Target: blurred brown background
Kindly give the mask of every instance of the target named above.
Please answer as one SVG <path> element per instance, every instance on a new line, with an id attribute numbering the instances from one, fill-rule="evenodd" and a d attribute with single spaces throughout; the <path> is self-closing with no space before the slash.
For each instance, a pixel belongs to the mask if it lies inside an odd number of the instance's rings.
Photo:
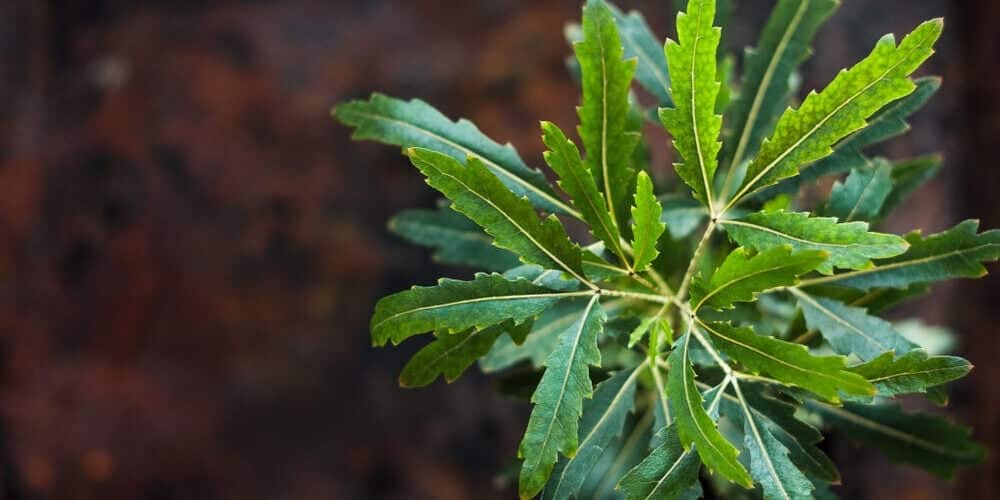
<path id="1" fill-rule="evenodd" d="M 433 205 L 435 197 L 395 148 L 349 142 L 349 131 L 327 118 L 332 104 L 377 90 L 401 97 L 422 97 L 450 115 L 470 117 L 493 137 L 514 142 L 530 164 L 541 165 L 537 121 L 544 118 L 572 128 L 578 93 L 564 69 L 563 21 L 579 17 L 579 1 L 482 0 L 250 1 L 8 0 L 0 4 L 0 493 L 4 499 L 149 499 L 512 498 L 493 480 L 514 455 L 528 406 L 496 395 L 475 368 L 456 384 L 406 392 L 396 387 L 395 376 L 419 342 L 377 352 L 369 347 L 366 322 L 377 297 L 440 276 L 469 274 L 429 263 L 427 253 L 386 233 L 384 220 L 402 208 Z M 840 68 L 863 56 L 882 32 L 904 33 L 923 19 L 944 15 L 948 25 L 937 55 L 922 72 L 944 75 L 944 89 L 915 120 L 913 131 L 882 151 L 896 157 L 945 150 L 946 168 L 890 221 L 893 230 L 940 230 L 966 217 L 980 217 L 985 227 L 1000 227 L 1000 180 L 995 149 L 1000 132 L 1000 7 L 995 0 L 848 0 L 814 44 L 822 57 L 805 64 L 805 88 L 821 86 Z M 1000 344 L 995 340 L 1000 278 L 945 285 L 909 311 L 960 332 L 961 350 L 978 368 L 954 390 L 951 412 L 995 450 L 1000 450 Z M 844 469 L 844 498 L 992 498 L 1000 466 L 995 458 L 947 483 L 893 465 L 834 436 L 827 447 Z M 753 41 L 772 1 L 742 0 L 732 32 L 733 50 Z M 620 6 L 641 8 L 659 35 L 673 34 L 666 1 L 619 1 Z"/>

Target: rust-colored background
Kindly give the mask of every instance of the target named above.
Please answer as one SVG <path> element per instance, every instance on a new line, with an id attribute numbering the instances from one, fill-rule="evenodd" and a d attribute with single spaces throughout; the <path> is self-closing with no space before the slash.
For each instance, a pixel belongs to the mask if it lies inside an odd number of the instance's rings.
<path id="1" fill-rule="evenodd" d="M 493 137 L 514 142 L 531 165 L 541 165 L 537 122 L 544 117 L 571 129 L 578 93 L 564 71 L 563 21 L 579 16 L 579 2 L 494 0 L 246 1 L 10 0 L 0 3 L 0 483 L 5 499 L 200 499 L 511 498 L 515 494 L 493 478 L 513 458 L 528 406 L 496 395 L 474 368 L 459 382 L 411 392 L 398 389 L 394 377 L 417 343 L 375 352 L 369 347 L 366 324 L 374 301 L 381 295 L 442 276 L 468 273 L 428 263 L 426 250 L 405 245 L 385 230 L 386 217 L 405 207 L 433 205 L 435 197 L 395 148 L 349 142 L 349 131 L 327 118 L 332 104 L 377 90 L 401 97 L 422 97 L 452 116 L 469 116 Z M 949 21 L 937 55 L 923 71 L 945 76 L 944 89 L 915 120 L 913 132 L 882 151 L 896 157 L 944 150 L 948 159 L 942 175 L 901 209 L 890 228 L 938 230 L 977 215 L 986 227 L 1000 227 L 997 142 L 1000 137 L 1000 8 L 995 0 L 847 0 L 816 41 L 819 58 L 805 65 L 805 88 L 823 85 L 836 70 L 863 56 L 882 32 L 904 33 L 923 19 L 944 15 Z M 954 392 L 951 412 L 995 450 L 1000 450 L 1000 343 L 996 341 L 1000 278 L 942 286 L 909 311 L 960 332 L 961 352 L 978 367 Z M 951 485 L 893 465 L 834 436 L 827 447 L 844 469 L 846 498 L 993 498 L 998 461 L 962 473 Z M 740 1 L 731 48 L 752 42 L 772 1 Z M 659 35 L 672 34 L 666 0 L 620 2 L 643 10 Z"/>

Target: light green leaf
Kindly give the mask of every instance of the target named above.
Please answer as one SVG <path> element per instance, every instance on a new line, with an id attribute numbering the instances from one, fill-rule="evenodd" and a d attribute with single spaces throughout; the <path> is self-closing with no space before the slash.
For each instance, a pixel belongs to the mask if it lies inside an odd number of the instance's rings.
<path id="1" fill-rule="evenodd" d="M 748 488 L 752 486 L 752 479 L 737 458 L 739 451 L 719 433 L 716 423 L 704 409 L 702 396 L 695 384 L 695 376 L 689 356 L 690 334 L 679 338 L 669 358 L 670 369 L 667 384 L 670 407 L 678 429 L 678 434 L 685 450 L 690 450 L 692 446 L 696 447 L 703 463 L 726 479 Z"/>
<path id="2" fill-rule="evenodd" d="M 633 242 L 634 272 L 641 272 L 660 255 L 656 246 L 666 227 L 661 221 L 662 207 L 653 192 L 652 179 L 644 172 L 640 172 L 637 177 L 635 198 L 635 203 L 631 210 L 633 221 Z"/>
<path id="3" fill-rule="evenodd" d="M 851 371 L 862 376 L 877 387 L 879 396 L 888 397 L 910 393 L 925 393 L 929 389 L 963 377 L 972 370 L 972 365 L 965 359 L 955 356 L 928 356 L 925 351 L 917 349 L 895 358 L 890 351 L 866 363 L 852 367 Z"/>
<path id="4" fill-rule="evenodd" d="M 892 182 L 891 178 L 892 166 L 883 159 L 877 159 L 869 166 L 853 169 L 843 184 L 837 181 L 832 188 L 826 214 L 835 217 L 844 222 L 859 221 L 871 221 L 880 214 L 882 207 L 892 188 Z"/>
<path id="5" fill-rule="evenodd" d="M 905 237 L 911 246 L 907 252 L 894 258 L 880 262 L 875 267 L 802 281 L 802 287 L 820 284 L 828 284 L 853 288 L 866 291 L 881 287 L 894 288 L 905 288 L 914 284 L 929 283 L 956 278 L 980 278 L 988 273 L 981 262 L 994 261 L 1000 258 L 1000 230 L 990 230 L 977 234 L 978 220 L 967 220 L 948 230 L 923 239 L 918 231 Z"/>
<path id="6" fill-rule="evenodd" d="M 576 455 L 571 458 L 561 460 L 557 465 L 542 495 L 542 499 L 558 499 L 569 498 L 576 495 L 601 456 L 613 440 L 621 434 L 628 414 L 634 409 L 636 384 L 640 371 L 633 368 L 619 372 L 607 380 L 597 385 L 593 399 L 585 402 L 580 423 L 580 442 Z"/>
<path id="7" fill-rule="evenodd" d="M 835 218 L 823 217 L 810 217 L 808 213 L 777 211 L 750 214 L 739 220 L 726 220 L 721 223 L 730 237 L 741 245 L 761 251 L 780 245 L 788 245 L 797 250 L 822 250 L 829 254 L 828 259 L 816 269 L 824 274 L 831 274 L 834 268 L 859 269 L 868 269 L 872 267 L 871 259 L 882 259 L 897 256 L 906 251 L 909 245 L 903 238 L 888 234 L 868 232 L 868 223 L 862 222 L 838 223 Z"/>
<path id="8" fill-rule="evenodd" d="M 510 250 L 521 256 L 524 261 L 550 269 L 558 269 L 566 272 L 582 282 L 587 283 L 583 275 L 580 248 L 570 241 L 562 225 L 553 214 L 542 222 L 528 201 L 512 193 L 477 160 L 471 156 L 465 166 L 449 156 L 428 150 L 415 148 L 408 151 L 411 161 L 427 178 L 428 184 L 441 192 L 453 202 L 454 209 L 462 213 L 481 226 L 493 237 L 497 246 Z"/>
<path id="9" fill-rule="evenodd" d="M 787 385 L 806 389 L 829 401 L 839 402 L 839 392 L 852 395 L 874 395 L 876 389 L 862 377 L 846 370 L 845 356 L 813 356 L 805 346 L 757 334 L 750 328 L 733 326 L 726 323 L 706 323 L 699 320 L 697 325 L 711 336 L 712 342 L 722 351 L 742 365 L 752 373 L 767 375 Z"/>
<path id="10" fill-rule="evenodd" d="M 368 101 L 356 100 L 339 105 L 333 111 L 333 116 L 342 123 L 355 128 L 353 138 L 357 140 L 372 140 L 401 147 L 405 150 L 416 147 L 438 151 L 462 162 L 468 157 L 475 157 L 517 195 L 528 197 L 537 208 L 549 211 L 576 215 L 574 211 L 556 196 L 543 175 L 538 171 L 527 166 L 512 146 L 498 144 L 486 136 L 472 123 L 464 119 L 454 122 L 426 103 L 420 100 L 404 101 L 376 93 Z"/>
<path id="11" fill-rule="evenodd" d="M 583 40 L 574 44 L 574 50 L 581 66 L 582 76 L 583 101 L 578 111 L 580 122 L 579 133 L 586 151 L 586 165 L 594 176 L 596 183 L 604 194 L 607 206 L 618 228 L 624 228 L 628 222 L 629 195 L 634 181 L 635 172 L 631 167 L 631 157 L 640 135 L 629 130 L 627 122 L 630 110 L 629 91 L 636 64 L 635 59 L 623 60 L 623 49 L 611 11 L 604 2 L 591 0 L 585 5 L 583 15 Z"/>
<path id="12" fill-rule="evenodd" d="M 519 265 L 517 256 L 508 251 L 492 245 L 492 238 L 483 232 L 481 228 L 464 216 L 446 207 L 442 207 L 435 210 L 406 210 L 392 217 L 388 224 L 390 230 L 413 243 L 434 248 L 433 258 L 441 263 L 466 266 L 491 271 L 502 271 Z"/>
<path id="13" fill-rule="evenodd" d="M 662 444 L 651 451 L 645 459 L 626 473 L 621 479 L 617 488 L 624 492 L 628 500 L 674 500 L 679 498 L 696 485 L 701 464 L 697 452 L 693 449 L 685 450 L 679 439 L 676 426 L 672 425 L 661 431 L 664 435 Z"/>
<path id="14" fill-rule="evenodd" d="M 826 259 L 826 253 L 818 250 L 805 250 L 794 253 L 789 245 L 774 247 L 752 256 L 748 249 L 741 247 L 732 251 L 719 268 L 714 272 L 708 281 L 699 276 L 693 283 L 691 289 L 691 302 L 695 311 L 706 305 L 716 309 L 731 308 L 734 302 L 742 302 L 753 301 L 759 293 L 779 287 L 793 285 L 798 282 L 797 277 L 815 269 Z"/>
<path id="15" fill-rule="evenodd" d="M 591 292 L 556 292 L 537 286 L 526 280 L 509 281 L 498 274 L 480 274 L 472 281 L 441 279 L 436 287 L 417 287 L 385 297 L 377 303 L 371 322 L 371 332 L 374 346 L 382 346 L 391 340 L 395 345 L 414 335 L 432 331 L 445 332 L 457 332 L 471 328 L 482 329 L 510 319 L 518 323 L 537 315 L 560 300 L 567 298 L 591 294 Z"/>
<path id="16" fill-rule="evenodd" d="M 633 58 L 637 59 L 636 81 L 656 98 L 661 106 L 670 106 L 672 102 L 670 96 L 670 77 L 666 61 L 663 56 L 661 38 L 653 34 L 642 14 L 636 11 L 631 11 L 626 14 L 609 4 L 618 29 L 626 58 Z"/>
<path id="17" fill-rule="evenodd" d="M 799 109 L 787 110 L 778 121 L 773 134 L 763 142 L 758 155 L 748 166 L 744 182 L 733 199 L 734 203 L 750 192 L 797 174 L 800 166 L 814 162 L 832 153 L 831 147 L 841 139 L 864 127 L 867 119 L 886 105 L 913 92 L 916 86 L 907 76 L 933 53 L 932 46 L 941 33 L 943 22 L 937 19 L 921 24 L 897 46 L 892 35 L 887 35 L 880 40 L 870 55 L 850 69 L 842 72 L 820 93 L 810 92 Z"/>
<path id="18" fill-rule="evenodd" d="M 561 334 L 557 345 L 545 362 L 545 371 L 531 399 L 534 407 L 528 422 L 526 431 L 519 448 L 519 456 L 523 458 L 518 492 L 523 499 L 533 497 L 542 490 L 550 475 L 560 453 L 568 457 L 574 456 L 577 452 L 579 420 L 584 399 L 592 396 L 592 386 L 589 374 L 589 365 L 599 366 L 602 360 L 596 342 L 606 318 L 595 295 L 589 302 L 575 324 Z"/>
<path id="19" fill-rule="evenodd" d="M 855 440 L 866 445 L 876 445 L 893 461 L 918 466 L 946 479 L 952 477 L 957 466 L 970 466 L 980 463 L 985 455 L 985 448 L 971 439 L 969 430 L 951 423 L 944 418 L 925 414 L 905 413 L 898 404 L 880 405 L 865 405 L 847 402 L 842 408 L 811 402 L 810 407 L 818 411 L 826 422 L 842 430 Z"/>
<path id="20" fill-rule="evenodd" d="M 715 114 L 715 106 L 720 87 L 716 74 L 716 53 L 722 30 L 713 26 L 716 8 L 715 0 L 690 0 L 686 12 L 679 13 L 677 17 L 678 43 L 668 39 L 664 49 L 670 72 L 674 108 L 661 108 L 660 118 L 664 126 L 672 136 L 675 149 L 683 159 L 674 167 L 683 181 L 694 190 L 695 198 L 710 206 L 712 202 L 711 185 L 717 167 L 722 116 Z"/>
<path id="21" fill-rule="evenodd" d="M 400 374 L 399 382 L 402 387 L 421 387 L 431 384 L 439 375 L 443 375 L 448 383 L 453 382 L 473 363 L 488 352 L 496 340 L 505 330 L 503 325 L 497 325 L 479 330 L 469 330 L 455 334 L 443 333 L 415 354 L 405 366 Z"/>
<path id="22" fill-rule="evenodd" d="M 814 297 L 798 289 L 791 289 L 792 294 L 796 297 L 810 328 L 818 330 L 836 352 L 847 355 L 853 354 L 863 361 L 870 361 L 888 350 L 900 356 L 914 349 L 915 345 L 893 329 L 891 324 L 877 317 L 868 314 L 864 308 L 849 306 L 836 300 L 820 297 Z"/>
<path id="23" fill-rule="evenodd" d="M 939 172 L 942 165 L 942 159 L 940 155 L 929 155 L 896 163 L 893 167 L 891 172 L 892 188 L 883 205 L 881 215 L 886 216 L 894 210 L 915 191 Z"/>

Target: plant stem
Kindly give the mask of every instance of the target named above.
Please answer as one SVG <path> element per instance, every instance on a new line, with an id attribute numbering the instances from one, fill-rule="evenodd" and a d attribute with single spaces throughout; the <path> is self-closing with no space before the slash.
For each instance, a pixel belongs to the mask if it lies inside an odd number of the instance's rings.
<path id="1" fill-rule="evenodd" d="M 700 240 L 693 254 L 689 265 L 684 275 L 681 283 L 678 289 L 676 296 L 679 300 L 685 300 L 691 280 L 697 268 L 701 256 L 705 250 L 713 232 L 717 224 L 717 219 L 712 218 L 708 224 L 705 231 Z"/>

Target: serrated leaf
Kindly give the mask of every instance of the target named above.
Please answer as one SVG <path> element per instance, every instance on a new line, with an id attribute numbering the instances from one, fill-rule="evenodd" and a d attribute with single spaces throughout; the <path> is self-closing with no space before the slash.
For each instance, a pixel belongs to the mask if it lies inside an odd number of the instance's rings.
<path id="1" fill-rule="evenodd" d="M 812 329 L 818 330 L 836 352 L 847 355 L 853 354 L 863 361 L 869 361 L 889 350 L 900 356 L 914 349 L 915 345 L 893 329 L 891 324 L 877 317 L 868 314 L 864 308 L 849 306 L 836 300 L 820 297 L 814 297 L 800 290 L 791 289 L 792 294 L 798 299 L 798 303 L 804 314 L 808 325 Z"/>
<path id="2" fill-rule="evenodd" d="M 874 395 L 876 389 L 861 376 L 847 371 L 844 356 L 813 356 L 805 346 L 757 334 L 750 328 L 733 326 L 725 323 L 706 323 L 699 320 L 697 325 L 711 336 L 713 343 L 723 352 L 741 364 L 752 373 L 764 374 L 788 385 L 808 390 L 828 401 L 836 402 L 840 401 L 839 392 L 852 395 Z"/>
<path id="3" fill-rule="evenodd" d="M 678 174 L 684 182 L 694 190 L 695 198 L 710 206 L 712 202 L 712 181 L 717 167 L 722 117 L 715 113 L 715 106 L 720 87 L 716 74 L 717 69 L 716 54 L 722 30 L 713 26 L 716 9 L 715 0 L 690 0 L 686 12 L 679 13 L 677 17 L 678 42 L 668 40 L 664 48 L 670 73 L 674 108 L 661 108 L 659 115 L 664 126 L 673 138 L 673 145 L 683 160 L 674 165 Z"/>
<path id="4" fill-rule="evenodd" d="M 965 359 L 955 356 L 928 356 L 925 351 L 917 349 L 900 356 L 895 356 L 890 351 L 866 363 L 852 367 L 851 371 L 860 375 L 877 387 L 879 396 L 888 397 L 910 393 L 925 393 L 932 388 L 963 377 L 972 369 L 972 365 Z"/>
<path id="5" fill-rule="evenodd" d="M 592 386 L 589 374 L 589 365 L 599 366 L 602 359 L 596 342 L 606 317 L 595 295 L 588 303 L 576 323 L 561 334 L 557 345 L 545 362 L 546 369 L 530 401 L 535 405 L 519 448 L 519 456 L 523 458 L 519 484 L 519 493 L 522 498 L 529 498 L 539 493 L 547 481 L 560 453 L 568 457 L 574 456 L 577 450 L 579 421 L 584 399 L 592 396 Z"/>
<path id="6" fill-rule="evenodd" d="M 730 237 L 740 245 L 762 251 L 781 245 L 788 245 L 797 250 L 821 250 L 828 253 L 828 259 L 816 269 L 823 274 L 831 274 L 834 268 L 867 269 L 872 267 L 871 259 L 883 259 L 900 255 L 910 246 L 904 239 L 894 235 L 868 231 L 868 223 L 862 222 L 838 223 L 835 218 L 823 217 L 810 217 L 808 213 L 778 211 L 753 213 L 740 220 L 726 220 L 721 223 Z"/>
<path id="7" fill-rule="evenodd" d="M 583 15 L 583 40 L 573 45 L 582 73 L 583 100 L 578 112 L 580 119 L 579 133 L 586 151 L 585 163 L 605 197 L 606 204 L 618 228 L 626 227 L 628 220 L 629 194 L 633 184 L 635 173 L 631 166 L 632 154 L 640 136 L 628 128 L 628 117 L 630 110 L 629 91 L 636 64 L 635 59 L 623 60 L 623 49 L 611 11 L 604 2 L 591 0 L 585 5 Z"/>
<path id="8" fill-rule="evenodd" d="M 733 199 L 734 203 L 748 193 L 797 174 L 801 165 L 812 163 L 832 153 L 831 147 L 841 139 L 864 127 L 867 119 L 886 105 L 913 92 L 916 86 L 907 76 L 933 53 L 932 46 L 940 35 L 943 23 L 938 19 L 922 23 L 897 46 L 892 35 L 887 35 L 879 40 L 871 54 L 850 69 L 842 72 L 820 93 L 811 92 L 799 108 L 786 111 L 779 119 L 774 132 L 761 146 L 759 154 L 748 166 L 744 181 Z"/>
<path id="9" fill-rule="evenodd" d="M 772 11 L 756 48 L 747 50 L 744 57 L 744 70 L 740 93 L 733 103 L 726 121 L 732 125 L 733 135 L 724 145 L 723 156 L 731 170 L 756 154 L 764 137 L 772 131 L 779 115 L 784 111 L 791 94 L 790 77 L 798 65 L 810 55 L 809 46 L 817 30 L 838 6 L 836 0 L 780 0 Z"/>
<path id="10" fill-rule="evenodd" d="M 837 182 L 832 188 L 826 214 L 838 218 L 841 222 L 862 221 L 872 221 L 880 214 L 884 203 L 892 189 L 892 166 L 883 159 L 877 159 L 869 166 L 854 169 L 843 183 Z"/>
<path id="11" fill-rule="evenodd" d="M 406 210 L 397 214 L 391 218 L 388 224 L 390 230 L 413 243 L 434 248 L 433 258 L 441 263 L 466 266 L 491 271 L 502 271 L 519 265 L 518 257 L 510 252 L 492 245 L 492 238 L 483 232 L 481 228 L 464 216 L 446 207 L 442 207 L 435 210 Z"/>
<path id="12" fill-rule="evenodd" d="M 635 272 L 643 272 L 659 255 L 656 245 L 665 229 L 665 225 L 661 221 L 662 207 L 653 192 L 652 179 L 644 172 L 640 172 L 637 178 L 635 195 L 634 199 L 635 203 L 631 210 L 633 221 L 633 240 L 632 244 Z"/>
<path id="13" fill-rule="evenodd" d="M 385 297 L 376 304 L 375 312 L 371 320 L 371 332 L 374 346 L 382 346 L 391 340 L 395 345 L 414 335 L 432 331 L 445 332 L 456 332 L 472 328 L 481 329 L 509 320 L 519 323 L 540 313 L 562 299 L 590 294 L 590 292 L 556 292 L 537 286 L 526 280 L 511 281 L 497 274 L 479 274 L 471 281 L 441 279 L 436 287 L 417 287 Z"/>
<path id="14" fill-rule="evenodd" d="M 916 190 L 933 177 L 940 171 L 942 163 L 941 155 L 929 155 L 895 163 L 891 173 L 892 188 L 882 207 L 881 215 L 886 216 L 894 210 Z"/>
<path id="15" fill-rule="evenodd" d="M 607 380 L 597 385 L 593 399 L 585 402 L 579 428 L 580 443 L 576 455 L 558 463 L 542 495 L 542 499 L 556 499 L 569 498 L 576 495 L 601 456 L 613 440 L 621 434 L 627 415 L 634 409 L 637 377 L 640 372 L 634 368 L 618 372 Z"/>
<path id="16" fill-rule="evenodd" d="M 562 225 L 553 214 L 541 221 L 534 209 L 527 200 L 512 193 L 475 158 L 470 157 L 465 166 L 449 156 L 428 150 L 414 148 L 409 151 L 411 161 L 427 178 L 427 183 L 452 200 L 454 209 L 462 213 L 478 224 L 493 237 L 497 246 L 510 250 L 521 256 L 525 262 L 539 265 L 545 268 L 563 270 L 582 282 L 587 282 L 583 275 L 581 260 L 582 252 L 579 247 L 570 241 Z"/>
<path id="17" fill-rule="evenodd" d="M 472 123 L 464 119 L 452 121 L 430 105 L 418 99 L 404 101 L 376 93 L 368 101 L 356 100 L 339 105 L 333 111 L 333 116 L 342 123 L 355 128 L 353 138 L 357 140 L 374 140 L 382 143 L 400 146 L 405 150 L 416 147 L 438 151 L 462 162 L 468 157 L 476 157 L 511 190 L 518 195 L 528 197 L 537 208 L 553 212 L 572 214 L 576 213 L 555 195 L 542 173 L 527 166 L 510 144 L 500 145 L 486 136 Z"/>
<path id="18" fill-rule="evenodd" d="M 703 406 L 704 402 L 695 384 L 695 376 L 689 355 L 690 333 L 678 339 L 669 358 L 671 369 L 668 374 L 667 390 L 671 411 L 676 423 L 681 443 L 686 451 L 695 446 L 703 463 L 726 479 L 748 488 L 752 485 L 752 479 L 737 458 L 739 452 L 719 431 L 716 423 L 709 415 Z"/>
<path id="19" fill-rule="evenodd" d="M 469 330 L 453 334 L 443 333 L 415 354 L 404 367 L 398 380 L 402 387 L 421 387 L 431 384 L 441 374 L 449 384 L 457 379 L 462 373 L 478 359 L 488 352 L 498 337 L 506 331 L 501 324 L 479 330 Z"/>
<path id="20" fill-rule="evenodd" d="M 821 414 L 825 421 L 842 430 L 856 441 L 879 448 L 894 462 L 915 465 L 946 479 L 952 477 L 957 467 L 974 465 L 982 461 L 985 455 L 985 448 L 972 440 L 968 429 L 951 423 L 942 417 L 916 413 L 905 413 L 898 404 L 880 405 L 865 405 L 848 402 L 841 408 L 816 403 L 809 405 Z"/>
<path id="21" fill-rule="evenodd" d="M 662 444 L 652 450 L 645 459 L 626 473 L 621 479 L 617 488 L 624 492 L 628 500 L 647 500 L 651 499 L 664 500 L 678 499 L 697 484 L 701 462 L 695 449 L 686 450 L 681 444 L 675 424 L 663 430 Z"/>
<path id="22" fill-rule="evenodd" d="M 696 311 L 706 305 L 715 309 L 731 308 L 734 302 L 754 301 L 757 294 L 775 288 L 792 285 L 798 282 L 797 277 L 815 269 L 823 263 L 826 257 L 826 252 L 815 250 L 806 250 L 793 253 L 792 248 L 787 245 L 774 247 L 754 255 L 747 249 L 742 247 L 733 250 L 707 281 L 700 276 L 692 283 L 691 296 L 692 309 Z"/>
<path id="23" fill-rule="evenodd" d="M 875 267 L 803 281 L 802 286 L 829 284 L 866 291 L 881 287 L 892 288 L 905 288 L 915 284 L 928 283 L 957 278 L 980 278 L 988 273 L 982 263 L 1000 259 L 1000 230 L 990 230 L 977 234 L 978 220 L 967 220 L 949 230 L 923 238 L 918 231 L 905 237 L 910 246 L 908 251 L 894 258 L 879 262 Z"/>
<path id="24" fill-rule="evenodd" d="M 631 11 L 626 14 L 611 4 L 608 4 L 614 17 L 619 33 L 626 58 L 635 58 L 637 62 L 637 68 L 635 73 L 636 81 L 656 98 L 660 106 L 670 106 L 672 102 L 670 96 L 670 79 L 668 67 L 663 55 L 661 38 L 656 36 L 651 30 L 642 14 L 636 11 Z"/>

